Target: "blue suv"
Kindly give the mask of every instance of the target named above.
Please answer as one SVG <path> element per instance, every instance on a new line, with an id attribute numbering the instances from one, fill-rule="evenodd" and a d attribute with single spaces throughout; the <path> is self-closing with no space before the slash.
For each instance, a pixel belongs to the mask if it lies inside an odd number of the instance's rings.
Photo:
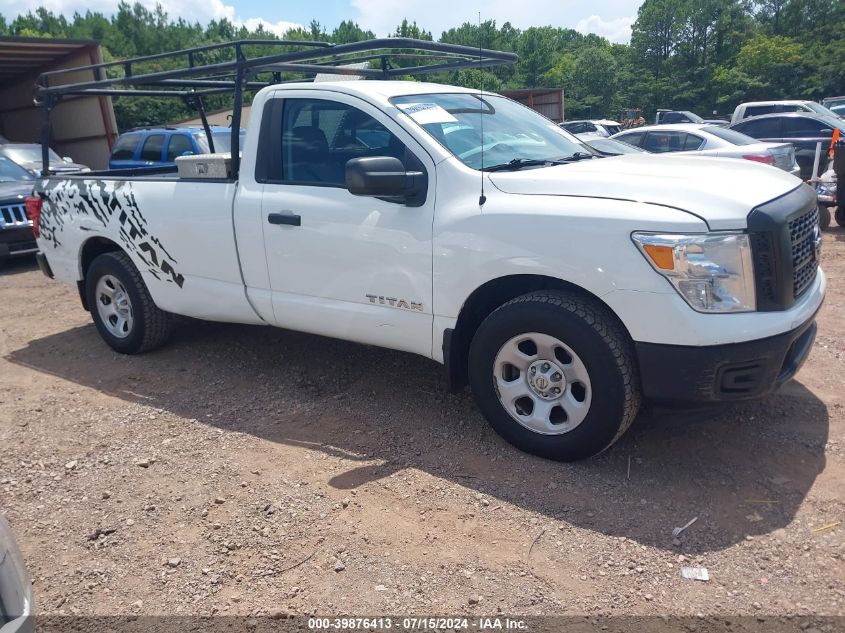
<path id="1" fill-rule="evenodd" d="M 109 163 L 109 169 L 122 169 L 173 166 L 177 157 L 185 155 L 204 154 L 210 151 L 205 131 L 200 127 L 156 127 L 135 129 L 121 135 L 113 148 Z M 225 153 L 230 151 L 231 129 L 227 127 L 211 126 L 215 153 Z M 240 136 L 242 149 L 245 130 L 241 129 Z"/>

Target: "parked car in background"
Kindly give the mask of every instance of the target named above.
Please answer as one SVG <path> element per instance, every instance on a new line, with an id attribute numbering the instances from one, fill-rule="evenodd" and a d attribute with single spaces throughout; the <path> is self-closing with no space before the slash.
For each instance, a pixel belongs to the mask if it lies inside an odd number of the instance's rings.
<path id="1" fill-rule="evenodd" d="M 664 109 L 658 109 L 655 116 L 655 124 L 699 123 L 704 123 L 704 119 L 698 115 L 690 111 L 676 111 Z"/>
<path id="2" fill-rule="evenodd" d="M 8 523 L 0 513 L 0 633 L 31 633 L 35 631 L 33 598 L 31 581 L 26 569 L 23 557 Z"/>
<path id="3" fill-rule="evenodd" d="M 598 136 L 582 135 L 578 137 L 581 142 L 600 155 L 606 157 L 628 154 L 647 153 L 642 148 L 628 144 L 620 140 Z"/>
<path id="4" fill-rule="evenodd" d="M 821 101 L 821 105 L 828 108 L 832 110 L 835 108 L 833 107 L 845 106 L 845 96 L 838 96 L 834 97 L 826 97 Z"/>
<path id="5" fill-rule="evenodd" d="M 841 104 L 837 104 L 830 106 L 830 110 L 840 118 L 845 119 L 845 103 Z"/>
<path id="6" fill-rule="evenodd" d="M 35 178 L 25 169 L 5 156 L 0 156 L 0 268 L 9 259 L 33 254 L 38 250 L 32 228 L 32 223 L 26 214 L 24 205 L 26 196 L 32 192 Z"/>
<path id="7" fill-rule="evenodd" d="M 731 123 L 736 123 L 747 118 L 771 114 L 798 112 L 805 112 L 826 115 L 834 114 L 828 108 L 816 102 L 805 100 L 781 100 L 779 101 L 766 101 L 741 103 L 735 109 L 731 119 Z"/>
<path id="8" fill-rule="evenodd" d="M 0 156 L 5 156 L 36 176 L 40 175 L 42 166 L 42 145 L 33 143 L 10 143 L 0 146 Z M 70 157 L 61 157 L 53 150 L 49 148 L 48 152 L 50 161 L 49 167 L 52 172 L 63 174 L 77 172 L 87 172 L 91 169 L 84 165 L 75 163 Z"/>
<path id="9" fill-rule="evenodd" d="M 601 120 L 578 120 L 568 121 L 558 124 L 565 130 L 577 136 L 583 134 L 588 134 L 609 137 L 621 131 L 623 126 L 618 122 L 611 120 L 603 119 Z"/>
<path id="10" fill-rule="evenodd" d="M 822 155 L 817 176 L 826 168 L 824 157 L 835 129 L 839 129 L 841 134 L 845 134 L 845 121 L 833 115 L 804 112 L 787 113 L 765 115 L 748 119 L 732 124 L 729 129 L 737 131 L 762 141 L 777 143 L 790 142 L 795 148 L 796 159 L 801 169 L 800 176 L 806 180 L 811 179 L 817 143 L 822 142 Z"/>
<path id="11" fill-rule="evenodd" d="M 109 163 L 109 169 L 127 169 L 175 165 L 175 159 L 180 156 L 206 154 L 212 152 L 205 132 L 202 127 L 153 127 L 135 129 L 121 135 L 113 148 Z M 227 127 L 211 126 L 214 153 L 227 153 L 231 151 L 231 129 Z M 245 130 L 241 130 L 241 139 L 245 138 Z"/>
<path id="12" fill-rule="evenodd" d="M 762 143 L 753 138 L 723 127 L 706 124 L 671 124 L 659 126 L 649 126 L 623 132 L 611 138 L 642 148 L 651 153 L 690 152 L 707 156 L 744 159 L 775 166 L 794 175 L 799 175 L 799 167 L 796 162 L 794 149 L 790 143 Z"/>

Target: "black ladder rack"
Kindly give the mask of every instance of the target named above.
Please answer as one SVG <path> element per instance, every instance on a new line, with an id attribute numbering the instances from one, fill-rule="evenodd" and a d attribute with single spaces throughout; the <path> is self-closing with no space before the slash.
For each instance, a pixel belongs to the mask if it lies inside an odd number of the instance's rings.
<path id="1" fill-rule="evenodd" d="M 45 72 L 36 79 L 35 101 L 42 109 L 42 176 L 49 176 L 50 111 L 64 96 L 121 96 L 176 97 L 198 111 L 213 152 L 213 141 L 203 105 L 203 97 L 229 93 L 234 95 L 231 141 L 233 177 L 237 178 L 240 160 L 239 133 L 244 92 L 284 82 L 283 73 L 313 76 L 321 73 L 358 76 L 367 79 L 387 80 L 447 71 L 512 64 L 519 60 L 515 53 L 407 38 L 383 38 L 337 45 L 325 42 L 272 40 L 241 40 L 122 60 Z M 75 73 L 88 71 L 93 74 L 94 80 L 72 83 L 54 83 Z M 162 63 L 177 67 L 166 70 L 150 70 L 148 66 L 155 66 Z"/>

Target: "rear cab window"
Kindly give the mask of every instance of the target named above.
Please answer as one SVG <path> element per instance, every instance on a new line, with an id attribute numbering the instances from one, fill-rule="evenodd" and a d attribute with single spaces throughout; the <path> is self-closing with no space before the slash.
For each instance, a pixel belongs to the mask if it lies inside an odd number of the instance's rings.
<path id="1" fill-rule="evenodd" d="M 751 117 L 774 113 L 776 112 L 776 108 L 774 104 L 770 105 L 747 106 L 744 113 L 743 118 Z"/>

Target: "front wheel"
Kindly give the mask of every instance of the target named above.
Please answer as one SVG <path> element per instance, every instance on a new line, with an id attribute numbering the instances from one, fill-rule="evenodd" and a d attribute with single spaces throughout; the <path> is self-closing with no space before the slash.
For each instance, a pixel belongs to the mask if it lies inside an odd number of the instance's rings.
<path id="1" fill-rule="evenodd" d="M 122 252 L 108 252 L 97 257 L 91 264 L 85 277 L 85 288 L 87 303 L 99 334 L 116 351 L 127 354 L 133 354 L 151 350 L 165 343 L 173 328 L 173 315 L 159 309 L 153 301 L 139 272 L 127 255 Z"/>
<path id="2" fill-rule="evenodd" d="M 829 228 L 831 221 L 831 212 L 829 207 L 823 205 L 819 205 L 819 223 L 820 229 L 825 230 Z"/>
<path id="3" fill-rule="evenodd" d="M 631 424 L 639 410 L 641 399 L 638 377 L 632 347 L 627 335 L 605 307 L 569 292 L 540 291 L 521 296 L 507 303 L 488 316 L 478 329 L 471 344 L 469 359 L 470 383 L 480 409 L 495 430 L 508 441 L 524 451 L 555 460 L 570 461 L 586 458 L 599 453 L 617 440 Z"/>

